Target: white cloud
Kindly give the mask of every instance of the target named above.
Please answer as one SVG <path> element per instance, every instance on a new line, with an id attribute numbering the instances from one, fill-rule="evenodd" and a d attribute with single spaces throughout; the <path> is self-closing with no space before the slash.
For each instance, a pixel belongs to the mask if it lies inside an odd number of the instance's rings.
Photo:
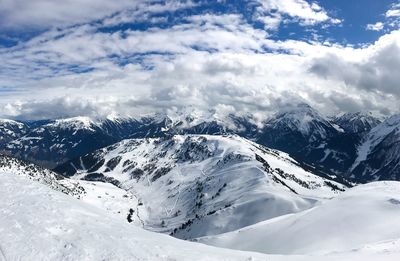
<path id="1" fill-rule="evenodd" d="M 384 23 L 380 22 L 378 22 L 374 24 L 367 24 L 367 25 L 366 29 L 369 30 L 375 31 L 379 31 L 383 30 L 384 26 Z"/>
<path id="2" fill-rule="evenodd" d="M 116 1 L 104 0 L 64 0 L 60 1 L 48 0 L 36 0 L 32 1 L 22 0 L 2 0 L 0 3 L 0 26 L 1 30 L 11 30 L 15 29 L 32 30 L 38 29 L 40 30 L 57 27 L 62 27 L 90 22 L 109 16 L 111 17 L 105 22 L 110 23 L 118 21 L 121 22 L 127 15 L 131 15 L 131 20 L 135 20 L 145 19 L 149 13 L 158 13 L 187 7 L 193 5 L 191 1 L 184 2 L 176 0 L 161 1 L 156 2 L 152 0 L 120 0 Z M 114 15 L 117 13 L 123 11 L 122 15 Z"/>
<path id="3" fill-rule="evenodd" d="M 256 19 L 264 24 L 266 30 L 274 30 L 274 31 L 278 30 L 279 27 L 283 19 L 281 15 L 279 14 L 273 14 L 267 15 L 261 14 L 263 15 L 258 14 L 255 16 L 255 20 Z"/>
<path id="4" fill-rule="evenodd" d="M 400 24 L 400 3 L 398 4 L 392 4 L 390 8 L 385 14 L 386 18 L 387 18 L 386 25 L 392 28 L 399 28 Z"/>
<path id="5" fill-rule="evenodd" d="M 388 10 L 385 15 L 387 16 L 385 17 L 399 17 L 400 15 L 400 4 L 394 4 L 390 7 L 392 8 Z"/>
<path id="6" fill-rule="evenodd" d="M 124 114 L 136 116 L 159 111 L 175 111 L 187 106 L 195 106 L 197 110 L 204 111 L 214 108 L 221 115 L 232 112 L 245 114 L 252 113 L 261 119 L 286 103 L 307 102 L 326 113 L 351 110 L 374 110 L 384 113 L 399 111 L 398 102 L 400 94 L 397 84 L 400 80 L 396 71 L 400 64 L 399 50 L 400 32 L 392 32 L 370 46 L 357 48 L 348 46 L 289 40 L 279 41 L 268 39 L 268 33 L 249 24 L 240 14 L 208 14 L 188 16 L 183 23 L 162 28 L 154 26 L 145 31 L 128 29 L 115 31 L 99 30 L 106 26 L 121 22 L 117 17 L 128 19 L 125 12 L 95 24 L 86 24 L 60 30 L 51 30 L 29 41 L 10 48 L 0 48 L 0 85 L 8 88 L 0 88 L 0 113 L 5 117 L 41 118 L 78 115 L 103 116 L 110 114 Z M 308 6 L 314 12 L 324 12 L 317 4 Z M 312 15 L 302 15 L 310 20 Z M 296 14 L 296 7 L 289 12 Z"/>
<path id="7" fill-rule="evenodd" d="M 276 24 L 283 21 L 281 15 L 286 15 L 291 18 L 298 19 L 302 25 L 312 25 L 324 22 L 334 24 L 338 24 L 342 21 L 336 18 L 331 18 L 324 9 L 315 2 L 311 3 L 304 0 L 257 0 L 262 5 L 259 9 L 259 13 L 257 16 L 259 20 L 265 22 L 267 27 L 271 27 L 276 29 Z"/>

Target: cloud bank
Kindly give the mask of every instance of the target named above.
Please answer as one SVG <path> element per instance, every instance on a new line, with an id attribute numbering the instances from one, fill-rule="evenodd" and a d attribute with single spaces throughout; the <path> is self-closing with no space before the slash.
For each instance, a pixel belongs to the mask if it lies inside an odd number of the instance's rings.
<path id="1" fill-rule="evenodd" d="M 318 4 L 300 0 L 277 1 L 273 0 L 251 1 L 245 3 L 256 8 L 250 17 L 236 11 L 222 13 L 206 11 L 190 12 L 205 3 L 195 2 L 170 1 L 161 3 L 156 1 L 120 1 L 116 4 L 109 1 L 99 1 L 92 13 L 94 2 L 68 1 L 68 8 L 54 5 L 52 1 L 34 1 L 17 12 L 18 7 L 27 1 L 2 1 L 1 12 L 9 11 L 9 17 L 1 17 L 0 24 L 9 28 L 21 26 L 33 20 L 38 14 L 28 11 L 51 7 L 52 13 L 42 17 L 31 25 L 46 30 L 32 38 L 10 47 L 0 47 L 0 95 L 1 117 L 33 119 L 86 115 L 95 117 L 116 114 L 138 116 L 154 112 L 176 111 L 191 106 L 201 111 L 213 110 L 255 115 L 260 120 L 286 104 L 305 102 L 328 114 L 344 111 L 370 110 L 383 114 L 399 113 L 400 77 L 396 70 L 400 65 L 400 31 L 393 31 L 383 36 L 374 43 L 364 46 L 351 46 L 334 43 L 308 40 L 272 39 L 270 35 L 289 19 L 309 28 L 321 24 L 337 26 L 342 20 L 331 16 Z M 178 17 L 173 23 L 169 14 Z M 79 9 L 76 14 L 67 8 Z M 135 26 L 145 20 L 145 25 Z M 264 26 L 256 26 L 260 21 Z"/>

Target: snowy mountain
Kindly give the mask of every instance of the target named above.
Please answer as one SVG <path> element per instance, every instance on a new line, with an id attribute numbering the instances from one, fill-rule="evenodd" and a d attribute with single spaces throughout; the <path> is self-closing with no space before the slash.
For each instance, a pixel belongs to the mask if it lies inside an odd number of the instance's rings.
<path id="1" fill-rule="evenodd" d="M 400 238 L 400 228 L 398 224 L 398 218 L 400 214 L 400 182 L 375 182 L 358 186 L 350 189 L 337 197 L 308 210 L 275 218 L 235 231 L 211 237 L 204 237 L 196 240 L 210 245 L 235 249 L 261 252 L 271 254 L 314 254 L 340 253 L 354 251 L 364 248 L 369 245 L 398 245 Z M 397 260 L 388 258 L 384 260 Z"/>
<path id="2" fill-rule="evenodd" d="M 313 166 L 315 173 L 325 175 L 333 174 L 353 178 L 357 181 L 373 180 L 375 167 L 359 167 L 352 176 L 352 172 L 363 158 L 358 151 L 363 151 L 364 147 L 360 146 L 366 138 L 373 127 L 381 121 L 367 113 L 346 113 L 333 118 L 326 118 L 307 104 L 298 104 L 281 110 L 263 123 L 257 123 L 251 115 L 237 116 L 230 114 L 222 116 L 215 111 L 201 113 L 191 110 L 169 114 L 158 114 L 135 118 L 114 116 L 103 119 L 92 119 L 85 117 L 79 117 L 57 120 L 28 122 L 24 123 L 8 120 L 0 121 L 0 152 L 15 157 L 35 163 L 48 168 L 53 168 L 67 161 L 128 138 L 145 138 L 168 137 L 178 134 L 209 134 L 213 135 L 236 134 L 265 146 L 287 152 L 300 163 Z M 361 165 L 376 165 L 372 156 L 370 161 Z M 388 177 L 378 174 L 383 179 L 392 179 L 397 177 Z M 384 149 L 378 159 L 384 157 Z M 394 157 L 388 155 L 386 162 Z"/>
<path id="3" fill-rule="evenodd" d="M 17 139 L 27 133 L 28 127 L 27 125 L 16 121 L 4 119 L 0 119 L 0 150 L 2 149 L 4 145 L 11 141 Z"/>
<path id="4" fill-rule="evenodd" d="M 300 104 L 285 109 L 269 119 L 255 140 L 257 143 L 286 152 L 298 160 L 312 165 L 324 171 L 340 174 L 346 171 L 352 164 L 356 155 L 356 147 L 360 138 L 344 131 L 338 126 L 331 122 L 307 104 Z"/>
<path id="5" fill-rule="evenodd" d="M 285 153 L 269 149 L 237 136 L 177 135 L 171 137 L 148 139 L 129 139 L 78 158 L 57 168 L 58 173 L 78 179 L 110 182 L 136 195 L 147 211 L 141 218 L 146 229 L 170 234 L 176 237 L 186 239 L 232 231 L 270 218 L 311 208 L 319 202 L 337 195 L 347 187 L 329 178 L 323 178 L 301 168 L 298 163 Z"/>
<path id="6" fill-rule="evenodd" d="M 358 148 L 358 155 L 349 173 L 354 177 L 356 177 L 367 181 L 376 180 L 400 180 L 400 114 L 389 118 L 371 130 Z"/>
<path id="7" fill-rule="evenodd" d="M 231 134 L 237 134 L 246 138 L 251 138 L 255 137 L 259 129 L 251 115 L 240 116 L 232 114 L 221 116 L 214 110 L 210 110 L 206 112 L 197 112 L 193 110 L 185 110 L 168 116 L 171 122 L 168 127 L 168 134 L 208 134 L 212 135 Z"/>
<path id="8" fill-rule="evenodd" d="M 273 117 L 266 122 L 261 139 L 265 140 L 266 143 L 270 143 L 274 142 L 277 146 L 285 146 L 289 147 L 291 146 L 294 151 L 300 146 L 305 144 L 307 145 L 316 141 L 324 140 L 329 137 L 335 135 L 339 131 L 331 123 L 310 106 L 306 104 L 300 104 L 281 110 Z"/>
<path id="9" fill-rule="evenodd" d="M 332 118 L 332 122 L 337 125 L 345 131 L 345 132 L 350 133 L 364 133 L 369 131 L 376 126 L 381 123 L 381 120 L 369 113 L 355 112 L 357 113 L 345 113 L 341 115 Z"/>
<path id="10" fill-rule="evenodd" d="M 117 139 L 107 134 L 93 121 L 86 117 L 77 117 L 73 118 L 51 121 L 30 130 L 27 134 L 12 141 L 5 145 L 3 152 L 9 155 L 36 163 L 43 166 L 52 168 L 64 162 L 69 159 L 79 156 L 94 150 L 111 144 L 117 141 Z"/>
<path id="11" fill-rule="evenodd" d="M 246 136 L 247 130 L 251 133 L 255 133 L 256 129 L 255 125 L 248 122 L 243 118 L 230 116 L 228 121 L 217 121 L 211 118 L 206 121 L 198 118 L 196 119 L 187 115 L 186 118 L 181 115 L 172 119 L 166 115 L 156 114 L 157 115 L 148 116 L 137 119 L 126 117 L 110 117 L 103 119 L 91 119 L 87 117 L 78 117 L 47 121 L 37 121 L 26 123 L 28 124 L 14 121 L 6 121 L 0 122 L 0 152 L 14 157 L 33 162 L 45 167 L 52 168 L 69 160 L 86 154 L 100 148 L 110 145 L 123 139 L 130 138 L 164 137 L 169 135 L 178 134 L 209 134 L 240 133 Z"/>

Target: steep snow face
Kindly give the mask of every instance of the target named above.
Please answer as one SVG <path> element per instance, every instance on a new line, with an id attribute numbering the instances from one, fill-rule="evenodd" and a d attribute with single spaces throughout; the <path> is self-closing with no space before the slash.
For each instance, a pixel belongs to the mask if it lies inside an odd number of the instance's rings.
<path id="1" fill-rule="evenodd" d="M 400 180 L 400 114 L 389 118 L 371 130 L 366 137 L 363 142 L 358 148 L 358 155 L 351 169 L 351 175 L 358 177 L 367 181 L 374 180 Z"/>
<path id="2" fill-rule="evenodd" d="M 336 117 L 334 117 L 332 121 L 339 126 L 345 131 L 351 133 L 361 133 L 370 131 L 373 128 L 378 125 L 381 121 L 370 113 L 365 113 L 357 112 L 355 113 L 346 113 Z"/>
<path id="3" fill-rule="evenodd" d="M 28 128 L 25 124 L 16 121 L 4 119 L 0 119 L 0 150 L 2 150 L 4 145 L 9 142 L 22 136 L 27 132 Z"/>
<path id="4" fill-rule="evenodd" d="M 274 254 L 322 254 L 354 251 L 358 249 L 370 249 L 372 245 L 383 245 L 388 241 L 397 244 L 400 238 L 400 228 L 398 224 L 400 213 L 400 182 L 375 182 L 366 185 L 362 185 L 352 188 L 335 198 L 311 209 L 295 214 L 291 214 L 266 221 L 232 232 L 211 237 L 200 238 L 197 241 L 216 246 Z"/>
<path id="5" fill-rule="evenodd" d="M 170 234 L 176 237 L 187 239 L 230 231 L 284 214 L 296 212 L 312 207 L 319 201 L 333 197 L 346 188 L 337 182 L 316 176 L 300 167 L 297 162 L 284 153 L 261 146 L 237 136 L 177 135 L 169 138 L 126 140 L 79 158 L 56 169 L 60 173 L 79 179 L 92 180 L 101 180 L 115 184 L 135 194 L 147 212 L 142 218 L 146 229 Z"/>
<path id="6" fill-rule="evenodd" d="M 1 173 L 0 178 L 0 260 L 267 260 L 266 256 L 260 254 L 226 250 L 178 240 L 171 237 L 146 231 L 114 217 L 110 213 L 61 193 L 52 190 L 46 186 L 29 180 L 23 177 L 9 173 Z"/>

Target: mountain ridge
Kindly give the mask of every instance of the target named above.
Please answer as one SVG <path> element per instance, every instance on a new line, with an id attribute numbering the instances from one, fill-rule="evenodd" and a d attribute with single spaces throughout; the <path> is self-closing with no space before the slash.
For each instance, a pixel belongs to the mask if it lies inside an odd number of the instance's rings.
<path id="1" fill-rule="evenodd" d="M 355 163 L 360 157 L 360 147 L 372 129 L 384 123 L 378 118 L 369 113 L 348 113 L 329 118 L 324 116 L 307 104 L 299 104 L 283 108 L 261 124 L 257 123 L 251 116 L 236 116 L 230 113 L 225 119 L 211 111 L 207 114 L 200 114 L 192 111 L 176 113 L 170 118 L 167 113 L 145 116 L 138 118 L 114 116 L 103 119 L 97 118 L 79 117 L 56 120 L 22 123 L 27 128 L 23 131 L 15 133 L 0 122 L 0 134 L 6 142 L 0 143 L 0 152 L 39 164 L 46 167 L 53 168 L 67 161 L 128 138 L 141 138 L 166 137 L 177 134 L 210 134 L 214 135 L 231 134 L 236 134 L 271 148 L 277 149 L 288 153 L 297 160 L 312 166 L 322 172 L 338 175 L 360 182 L 375 180 L 374 172 L 370 167 L 365 175 L 359 168 L 354 172 Z M 378 175 L 386 179 L 400 178 L 396 176 Z M 396 142 L 395 138 L 390 142 Z"/>

